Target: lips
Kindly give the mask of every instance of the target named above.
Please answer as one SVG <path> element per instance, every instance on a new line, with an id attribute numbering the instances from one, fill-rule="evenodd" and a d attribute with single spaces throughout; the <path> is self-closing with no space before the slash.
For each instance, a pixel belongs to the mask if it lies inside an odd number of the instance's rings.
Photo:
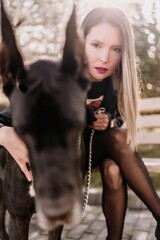
<path id="1" fill-rule="evenodd" d="M 95 69 L 99 72 L 97 73 L 104 74 L 108 71 L 108 69 L 100 67 L 95 67 Z"/>

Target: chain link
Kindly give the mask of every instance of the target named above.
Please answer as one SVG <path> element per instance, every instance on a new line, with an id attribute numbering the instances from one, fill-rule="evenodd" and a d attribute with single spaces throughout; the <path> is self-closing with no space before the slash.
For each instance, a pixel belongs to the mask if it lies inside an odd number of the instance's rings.
<path id="1" fill-rule="evenodd" d="M 94 129 L 92 129 L 90 137 L 89 146 L 89 153 L 88 168 L 86 178 L 86 184 L 84 194 L 84 196 L 82 208 L 80 216 L 80 221 L 83 218 L 86 212 L 88 201 L 89 196 L 89 192 L 91 180 L 91 175 L 92 159 L 92 146 L 94 133 Z M 81 137 L 79 137 L 78 146 L 79 144 L 79 148 L 80 150 L 81 138 Z"/>
<path id="2" fill-rule="evenodd" d="M 80 216 L 80 221 L 83 218 L 86 212 L 88 201 L 89 196 L 89 192 L 91 180 L 91 176 L 92 160 L 92 147 L 94 134 L 95 130 L 93 129 L 92 128 L 91 132 L 89 144 L 89 156 L 88 165 L 88 169 L 86 177 L 86 185 L 85 187 L 84 196 L 82 208 Z M 98 113 L 105 114 L 106 112 L 105 108 L 102 107 L 100 108 L 95 112 Z M 78 150 L 80 151 L 81 140 L 81 136 L 79 136 L 78 143 Z"/>

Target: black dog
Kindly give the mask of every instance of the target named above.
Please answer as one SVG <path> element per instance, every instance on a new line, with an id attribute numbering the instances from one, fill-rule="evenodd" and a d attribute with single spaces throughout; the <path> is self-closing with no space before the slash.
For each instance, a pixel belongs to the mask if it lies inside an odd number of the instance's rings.
<path id="1" fill-rule="evenodd" d="M 78 37 L 76 30 L 75 7 L 67 26 L 65 43 L 62 62 L 58 63 L 43 60 L 35 62 L 27 68 L 24 67 L 23 60 L 17 47 L 15 38 L 11 25 L 2 5 L 1 7 L 2 41 L 2 45 L 0 51 L 1 62 L 0 66 L 4 93 L 7 95 L 10 101 L 13 121 L 13 126 L 20 137 L 26 144 L 28 148 L 35 192 L 35 202 L 39 225 L 45 229 L 50 230 L 50 239 L 60 239 L 61 227 L 65 222 L 71 224 L 78 221 L 80 213 L 81 205 L 82 181 L 80 159 L 80 155 L 77 147 L 78 143 L 77 139 L 84 125 L 85 119 L 85 102 L 88 86 L 88 81 L 86 77 L 86 64 L 83 46 Z M 1 166 L 3 170 L 3 176 L 0 181 L 0 192 L 1 196 L 0 209 L 0 236 L 2 240 L 27 240 L 30 219 L 34 211 L 34 203 L 33 199 L 29 194 L 30 183 L 26 179 L 16 163 L 7 152 L 2 152 L 5 156 L 1 158 Z M 8 237 L 4 227 L 4 217 L 5 207 L 9 211 L 11 218 Z M 53 231 L 57 226 L 61 226 Z"/>

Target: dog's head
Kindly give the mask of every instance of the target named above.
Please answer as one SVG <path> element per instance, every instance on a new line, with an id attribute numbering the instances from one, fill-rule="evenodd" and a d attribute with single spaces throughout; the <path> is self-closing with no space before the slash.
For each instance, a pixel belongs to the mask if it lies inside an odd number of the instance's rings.
<path id="1" fill-rule="evenodd" d="M 88 81 L 86 77 L 86 63 L 83 45 L 79 39 L 76 30 L 75 6 L 67 25 L 65 42 L 62 61 L 56 62 L 40 60 L 27 67 L 24 66 L 23 60 L 17 46 L 16 41 L 12 27 L 2 5 L 1 7 L 2 25 L 2 44 L 0 50 L 1 60 L 0 67 L 4 93 L 7 95 L 10 100 L 13 123 L 14 128 L 22 140 L 26 143 L 29 153 L 35 191 L 37 209 L 41 220 L 43 220 L 42 226 L 51 230 L 55 225 L 55 218 L 59 225 L 65 222 L 71 223 L 77 218 L 78 219 L 80 205 L 81 189 L 80 156 L 78 150 L 78 136 L 84 125 L 85 119 L 85 102 L 88 85 Z"/>

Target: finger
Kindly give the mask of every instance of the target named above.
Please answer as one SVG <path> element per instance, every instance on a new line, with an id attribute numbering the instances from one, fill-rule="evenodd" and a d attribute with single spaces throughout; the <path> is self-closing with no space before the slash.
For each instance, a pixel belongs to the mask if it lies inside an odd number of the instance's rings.
<path id="1" fill-rule="evenodd" d="M 33 177 L 31 173 L 32 172 L 26 171 L 25 174 L 26 177 L 29 182 L 31 182 L 33 179 Z"/>
<path id="2" fill-rule="evenodd" d="M 104 119 L 109 120 L 109 118 L 107 114 L 95 114 L 95 117 L 98 119 Z"/>
<path id="3" fill-rule="evenodd" d="M 100 126 L 107 125 L 109 121 L 108 120 L 100 119 L 94 122 L 95 125 L 96 123 L 97 127 L 99 125 Z"/>
<path id="4" fill-rule="evenodd" d="M 28 181 L 31 182 L 33 179 L 31 172 L 27 171 L 24 172 L 24 173 Z"/>
<path id="5" fill-rule="evenodd" d="M 97 126 L 92 128 L 96 129 L 94 130 L 105 130 L 106 128 L 106 126 Z"/>
<path id="6" fill-rule="evenodd" d="M 92 123 L 101 123 L 105 122 L 108 123 L 109 121 L 109 119 L 107 118 L 98 118 Z"/>
<path id="7" fill-rule="evenodd" d="M 25 162 L 21 162 L 20 164 L 19 162 L 19 165 L 21 169 L 21 170 L 24 174 L 26 177 L 28 181 L 32 181 L 33 178 L 32 175 L 31 171 L 28 170 L 27 165 Z"/>
<path id="8" fill-rule="evenodd" d="M 107 128 L 105 127 L 95 127 L 94 129 L 98 131 L 103 131 Z"/>
<path id="9" fill-rule="evenodd" d="M 93 123 L 93 125 L 94 129 L 95 127 L 98 128 L 107 128 L 108 124 L 108 120 L 107 122 L 105 121 L 106 122 L 102 121 L 104 122 L 97 122 L 99 121 Z"/>

